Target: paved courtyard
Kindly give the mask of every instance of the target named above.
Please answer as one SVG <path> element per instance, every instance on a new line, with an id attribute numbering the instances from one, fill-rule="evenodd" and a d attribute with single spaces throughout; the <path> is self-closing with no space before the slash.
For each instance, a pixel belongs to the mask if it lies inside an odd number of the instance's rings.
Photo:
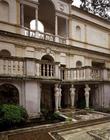
<path id="1" fill-rule="evenodd" d="M 72 130 L 62 132 L 58 133 L 63 139 L 64 137 L 64 140 L 110 140 L 110 122 L 108 123 L 107 123 L 96 125 L 93 126 L 80 128 Z"/>

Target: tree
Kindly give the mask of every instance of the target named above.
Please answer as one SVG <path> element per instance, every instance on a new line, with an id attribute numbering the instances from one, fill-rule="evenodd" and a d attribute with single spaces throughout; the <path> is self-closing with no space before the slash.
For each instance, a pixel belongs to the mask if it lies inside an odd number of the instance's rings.
<path id="1" fill-rule="evenodd" d="M 84 10 L 99 16 L 108 20 L 110 20 L 110 16 L 108 12 L 110 9 L 110 0 L 81 0 L 82 4 L 81 2 L 80 8 Z"/>

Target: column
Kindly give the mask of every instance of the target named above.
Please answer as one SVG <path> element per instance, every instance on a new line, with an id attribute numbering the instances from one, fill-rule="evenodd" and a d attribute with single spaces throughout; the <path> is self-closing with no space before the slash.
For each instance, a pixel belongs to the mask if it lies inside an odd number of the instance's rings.
<path id="1" fill-rule="evenodd" d="M 61 91 L 62 93 L 61 85 L 59 85 L 59 97 L 58 108 L 61 109 L 61 98 L 62 96 Z"/>
<path id="2" fill-rule="evenodd" d="M 58 34 L 58 16 L 56 14 L 55 19 L 55 36 L 59 35 Z"/>
<path id="3" fill-rule="evenodd" d="M 89 93 L 90 89 L 90 88 L 88 84 L 86 84 L 85 87 L 84 91 L 85 89 L 85 97 L 86 105 L 86 109 L 89 109 L 89 98 L 90 92 Z"/>
<path id="4" fill-rule="evenodd" d="M 75 90 L 77 89 L 75 89 L 73 84 L 72 83 L 70 90 L 71 103 L 71 108 L 74 108 L 75 98 Z"/>
<path id="5" fill-rule="evenodd" d="M 38 6 L 35 10 L 35 14 L 36 24 L 36 31 L 38 31 Z"/>
<path id="6" fill-rule="evenodd" d="M 55 90 L 54 88 L 55 94 L 55 111 L 58 112 L 59 110 L 58 111 L 59 98 L 59 91 L 58 84 L 55 84 Z"/>

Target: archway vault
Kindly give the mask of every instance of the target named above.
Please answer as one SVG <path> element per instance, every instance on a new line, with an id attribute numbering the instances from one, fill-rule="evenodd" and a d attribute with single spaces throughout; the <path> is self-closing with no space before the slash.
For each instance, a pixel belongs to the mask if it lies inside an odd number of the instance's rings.
<path id="1" fill-rule="evenodd" d="M 0 104 L 17 104 L 15 105 L 19 104 L 19 92 L 17 88 L 13 85 L 11 84 L 5 83 L 1 85 L 0 86 Z"/>

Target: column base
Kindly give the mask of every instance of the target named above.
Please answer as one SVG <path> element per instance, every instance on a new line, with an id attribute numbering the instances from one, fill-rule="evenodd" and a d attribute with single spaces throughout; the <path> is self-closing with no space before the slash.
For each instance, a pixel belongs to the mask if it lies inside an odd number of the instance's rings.
<path id="1" fill-rule="evenodd" d="M 89 110 L 91 108 L 87 107 L 86 106 L 85 110 Z"/>
<path id="2" fill-rule="evenodd" d="M 55 110 L 55 113 L 59 113 L 60 111 L 59 110 Z"/>

